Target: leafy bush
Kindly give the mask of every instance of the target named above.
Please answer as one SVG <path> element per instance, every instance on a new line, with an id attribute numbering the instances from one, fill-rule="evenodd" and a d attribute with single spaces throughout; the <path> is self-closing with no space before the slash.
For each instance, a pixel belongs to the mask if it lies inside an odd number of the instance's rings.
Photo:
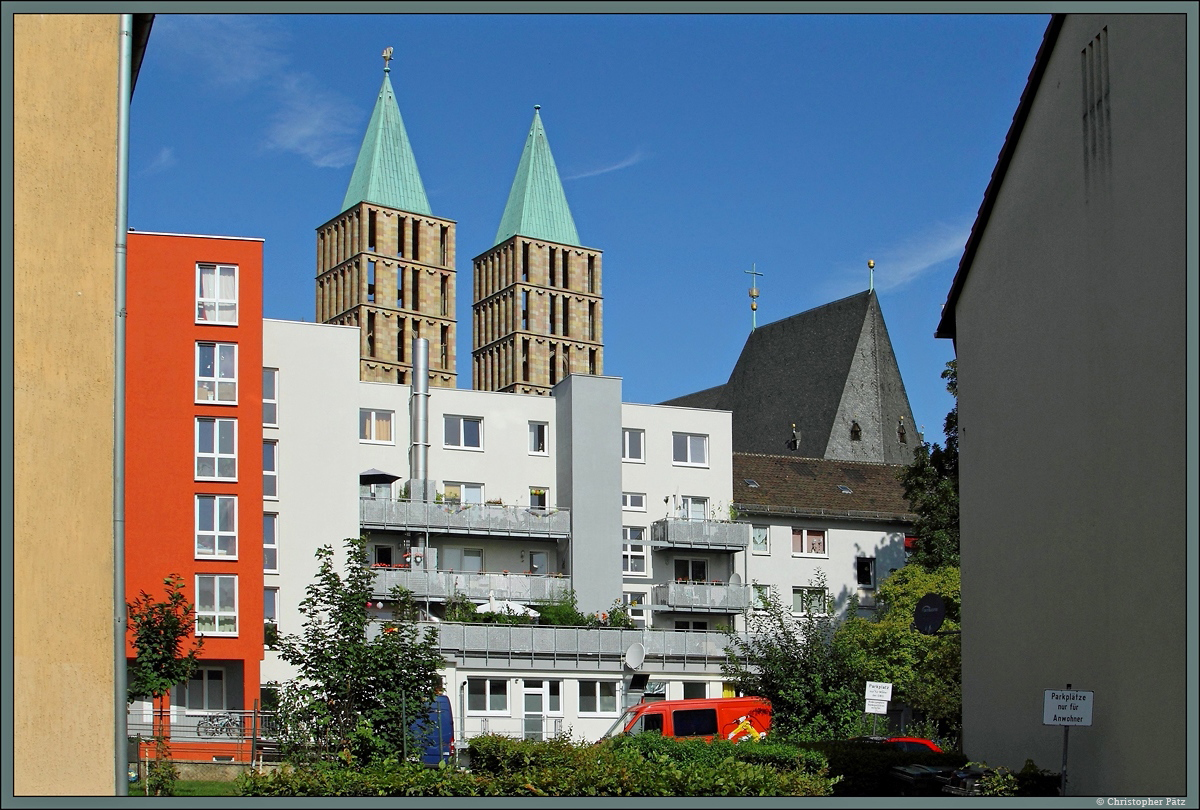
<path id="1" fill-rule="evenodd" d="M 963 767 L 968 759 L 959 752 L 909 752 L 892 745 L 869 742 L 841 741 L 809 741 L 795 744 L 824 754 L 828 760 L 830 777 L 841 777 L 832 791 L 835 796 L 894 796 L 899 794 L 900 785 L 890 772 L 893 766 L 918 764 L 939 767 Z"/>

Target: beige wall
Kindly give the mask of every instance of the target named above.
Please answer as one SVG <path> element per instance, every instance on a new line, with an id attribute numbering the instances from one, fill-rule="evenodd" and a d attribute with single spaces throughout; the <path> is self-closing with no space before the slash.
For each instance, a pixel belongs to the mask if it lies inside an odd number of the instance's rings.
<path id="1" fill-rule="evenodd" d="M 1186 791 L 1186 706 L 1194 697 L 1187 676 L 1186 399 L 1186 36 L 1184 15 L 1070 15 L 1066 19 L 956 308 L 961 470 L 964 744 L 968 757 L 1018 769 L 1027 758 L 1056 771 L 1061 767 L 1063 728 L 1042 725 L 1043 691 L 1067 686 L 1095 692 L 1093 726 L 1069 732 L 1069 795 L 1180 796 Z M 1106 27 L 1108 44 L 1111 155 L 1090 155 L 1086 176 L 1081 114 L 1081 51 Z"/>
<path id="2" fill-rule="evenodd" d="M 14 794 L 114 795 L 113 554 L 114 266 L 119 18 L 115 15 L 16 15 L 14 19 L 15 404 L 14 561 Z"/>

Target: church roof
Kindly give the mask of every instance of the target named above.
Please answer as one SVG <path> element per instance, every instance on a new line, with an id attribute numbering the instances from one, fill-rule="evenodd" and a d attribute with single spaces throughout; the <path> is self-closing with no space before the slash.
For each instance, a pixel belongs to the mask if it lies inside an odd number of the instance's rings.
<path id="1" fill-rule="evenodd" d="M 911 410 L 876 295 L 869 290 L 757 328 L 749 336 L 726 384 L 664 402 L 663 404 L 732 411 L 733 451 L 766 454 L 793 453 L 797 456 L 907 464 L 919 439 L 913 424 Z M 795 424 L 799 440 L 794 451 L 787 447 Z M 905 426 L 905 443 L 899 440 L 899 425 Z M 858 423 L 858 439 L 851 439 L 851 428 Z"/>
<path id="2" fill-rule="evenodd" d="M 748 515 L 777 516 L 795 515 L 888 520 L 910 522 L 915 519 L 898 476 L 904 467 L 900 465 L 800 457 L 789 455 L 748 454 L 735 452 L 732 457 L 733 469 L 733 501 L 739 511 Z"/>
<path id="3" fill-rule="evenodd" d="M 432 215 L 431 211 L 388 75 L 389 69 L 385 67 L 384 78 L 346 193 L 341 210 L 345 211 L 361 202 L 367 202 L 418 214 Z"/>
<path id="4" fill-rule="evenodd" d="M 581 245 L 540 117 L 540 106 L 535 106 L 535 113 L 497 233 L 494 244 L 499 244 L 517 234 L 528 237 L 569 245 Z"/>

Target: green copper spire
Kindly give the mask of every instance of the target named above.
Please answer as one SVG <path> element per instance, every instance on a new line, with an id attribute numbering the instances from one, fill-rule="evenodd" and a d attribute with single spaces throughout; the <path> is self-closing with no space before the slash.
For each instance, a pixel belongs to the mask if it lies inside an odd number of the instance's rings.
<path id="1" fill-rule="evenodd" d="M 388 73 L 391 48 L 384 51 L 385 66 L 383 82 L 340 210 L 344 211 L 361 202 L 367 202 L 419 214 L 432 215 L 426 195 L 398 107 Z"/>
<path id="2" fill-rule="evenodd" d="M 499 244 L 517 234 L 559 243 L 577 246 L 581 244 L 550 149 L 539 114 L 540 105 L 535 105 L 535 113 L 494 243 Z"/>

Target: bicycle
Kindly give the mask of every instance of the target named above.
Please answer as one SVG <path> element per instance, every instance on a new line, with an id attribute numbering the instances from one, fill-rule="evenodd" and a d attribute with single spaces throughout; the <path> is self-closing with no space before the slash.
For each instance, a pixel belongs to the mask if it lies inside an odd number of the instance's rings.
<path id="1" fill-rule="evenodd" d="M 231 714 L 212 714 L 204 717 L 197 723 L 197 734 L 212 737 L 224 735 L 230 737 L 238 737 L 242 736 L 243 731 L 240 719 Z"/>

